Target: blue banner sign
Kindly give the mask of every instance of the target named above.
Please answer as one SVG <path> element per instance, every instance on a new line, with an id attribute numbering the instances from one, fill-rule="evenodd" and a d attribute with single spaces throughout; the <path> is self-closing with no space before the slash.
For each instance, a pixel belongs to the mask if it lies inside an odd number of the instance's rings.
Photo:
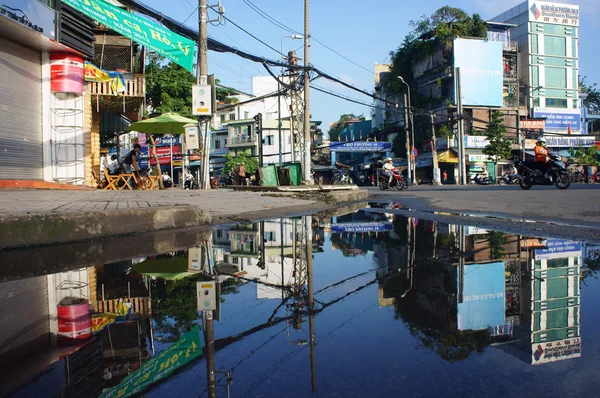
<path id="1" fill-rule="evenodd" d="M 534 118 L 545 118 L 545 131 L 558 131 L 567 132 L 570 126 L 571 132 L 579 132 L 581 129 L 581 114 L 579 110 L 575 110 L 552 108 L 534 108 Z"/>
<path id="2" fill-rule="evenodd" d="M 495 262 L 497 263 L 479 264 L 471 264 L 465 265 L 463 273 L 464 277 L 462 297 L 462 302 L 457 304 L 458 316 L 458 330 L 481 330 L 505 324 L 505 267 L 503 262 Z"/>
<path id="3" fill-rule="evenodd" d="M 333 152 L 384 152 L 391 151 L 392 147 L 392 142 L 330 142 L 330 151 Z"/>
<path id="4" fill-rule="evenodd" d="M 559 253 L 578 252 L 582 252 L 582 247 L 581 243 L 563 240 L 548 239 L 546 245 L 546 249 L 535 249 L 535 254 L 537 259 L 541 256 L 547 256 L 553 254 Z"/>
<path id="5" fill-rule="evenodd" d="M 358 232 L 360 233 L 365 232 L 384 232 L 392 230 L 392 224 L 388 222 L 357 222 L 353 223 L 340 223 L 331 225 L 331 232 Z"/>

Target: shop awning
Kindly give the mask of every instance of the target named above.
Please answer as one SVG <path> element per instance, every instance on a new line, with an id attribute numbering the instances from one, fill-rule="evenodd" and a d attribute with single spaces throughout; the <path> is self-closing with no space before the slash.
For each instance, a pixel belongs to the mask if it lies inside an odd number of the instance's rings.
<path id="1" fill-rule="evenodd" d="M 438 152 L 438 162 L 441 163 L 453 163 L 457 164 L 458 162 L 458 157 L 456 153 L 454 151 L 449 149 L 449 150 L 444 151 L 442 152 Z"/>

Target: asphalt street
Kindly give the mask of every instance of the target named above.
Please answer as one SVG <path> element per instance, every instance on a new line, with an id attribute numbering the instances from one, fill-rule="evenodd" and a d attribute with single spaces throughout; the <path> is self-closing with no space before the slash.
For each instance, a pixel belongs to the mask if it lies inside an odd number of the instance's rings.
<path id="1" fill-rule="evenodd" d="M 476 185 L 462 186 L 412 186 L 400 192 L 395 189 L 383 191 L 376 187 L 369 187 L 370 200 L 394 203 L 397 211 L 401 213 L 418 212 L 427 219 L 427 214 L 436 219 L 451 219 L 464 223 L 466 219 L 470 224 L 485 224 L 495 228 L 517 230 L 525 232 L 536 232 L 596 241 L 600 240 L 600 185 L 574 184 L 567 190 L 559 190 L 552 186 L 535 186 L 529 190 L 523 190 L 516 186 L 480 186 Z M 519 221 L 537 221 L 540 223 L 517 222 Z"/>

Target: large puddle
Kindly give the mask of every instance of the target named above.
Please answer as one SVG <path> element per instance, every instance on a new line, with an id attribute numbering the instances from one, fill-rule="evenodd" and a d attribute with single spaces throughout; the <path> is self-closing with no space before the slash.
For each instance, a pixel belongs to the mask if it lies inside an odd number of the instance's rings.
<path id="1" fill-rule="evenodd" d="M 64 396 L 68 397 L 127 396 L 136 393 L 151 397 L 250 397 L 505 396 L 565 396 L 597 394 L 597 360 L 600 350 L 595 334 L 600 333 L 600 285 L 594 272 L 600 268 L 599 246 L 569 241 L 517 235 L 388 214 L 383 209 L 330 216 L 308 216 L 221 227 L 193 235 L 129 238 L 96 247 L 68 247 L 0 255 L 4 267 L 0 268 L 0 394 L 18 397 Z M 204 313 L 198 310 L 215 306 L 216 310 Z"/>

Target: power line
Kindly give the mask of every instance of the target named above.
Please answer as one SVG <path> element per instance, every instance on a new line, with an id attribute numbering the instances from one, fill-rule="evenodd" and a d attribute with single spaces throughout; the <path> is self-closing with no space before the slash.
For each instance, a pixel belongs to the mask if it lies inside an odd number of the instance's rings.
<path id="1" fill-rule="evenodd" d="M 232 24 L 242 31 L 272 50 L 279 54 L 283 56 L 281 52 L 265 42 L 243 28 L 242 27 L 223 15 L 224 19 Z"/>

